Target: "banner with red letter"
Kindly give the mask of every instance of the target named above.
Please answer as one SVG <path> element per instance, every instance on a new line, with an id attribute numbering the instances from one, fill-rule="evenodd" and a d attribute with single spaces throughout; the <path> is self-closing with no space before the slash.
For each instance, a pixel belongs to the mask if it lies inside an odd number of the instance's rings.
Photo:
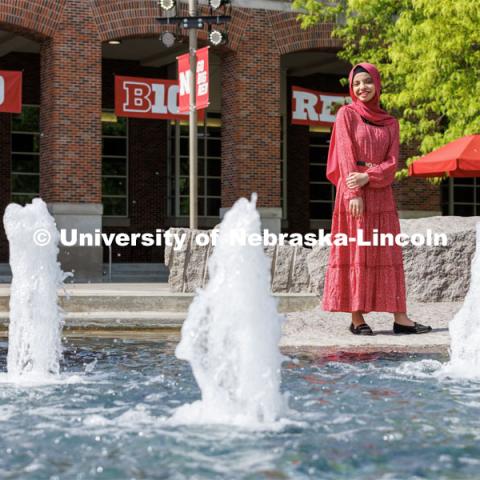
<path id="1" fill-rule="evenodd" d="M 22 72 L 18 71 L 0 71 L 0 112 L 17 113 L 21 113 L 22 109 Z"/>
<path id="2" fill-rule="evenodd" d="M 314 90 L 306 89 L 302 87 L 292 86 L 292 118 L 291 123 L 296 125 L 319 126 L 332 126 L 335 121 L 336 112 L 340 106 L 351 103 L 351 98 L 347 95 L 343 94 L 319 92 Z"/>
<path id="3" fill-rule="evenodd" d="M 209 46 L 197 50 L 196 54 L 197 58 L 196 87 L 196 110 L 206 109 L 209 105 Z M 179 100 L 179 112 L 189 112 L 190 94 L 190 58 L 188 53 L 177 57 L 178 63 Z"/>
<path id="4" fill-rule="evenodd" d="M 181 113 L 178 109 L 178 84 L 176 80 L 155 79 L 138 77 L 115 76 L 115 115 L 122 117 L 146 118 L 155 119 L 188 120 L 188 114 Z"/>

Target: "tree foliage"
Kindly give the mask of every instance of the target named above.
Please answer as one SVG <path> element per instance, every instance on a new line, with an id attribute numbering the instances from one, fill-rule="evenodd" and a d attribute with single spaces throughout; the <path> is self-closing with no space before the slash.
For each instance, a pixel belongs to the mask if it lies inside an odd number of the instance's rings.
<path id="1" fill-rule="evenodd" d="M 376 64 L 382 75 L 382 105 L 400 119 L 402 143 L 412 143 L 419 146 L 419 153 L 425 154 L 449 142 L 466 135 L 480 133 L 480 6 L 477 0 L 445 0 L 433 2 L 429 0 L 344 0 L 337 2 L 324 2 L 313 0 L 293 0 L 293 9 L 300 11 L 298 18 L 304 28 L 323 22 L 335 20 L 332 35 L 342 41 L 343 47 L 339 53 L 339 57 L 353 64 L 364 61 Z M 407 168 L 398 172 L 398 178 L 407 177 Z M 413 157 L 407 160 L 407 165 L 417 158 Z M 441 179 L 433 179 L 436 184 Z"/>

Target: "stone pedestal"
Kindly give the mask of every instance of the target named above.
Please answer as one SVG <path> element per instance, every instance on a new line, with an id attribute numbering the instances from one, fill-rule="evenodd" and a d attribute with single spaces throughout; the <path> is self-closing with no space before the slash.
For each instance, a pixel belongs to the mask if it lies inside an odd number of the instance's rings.
<path id="1" fill-rule="evenodd" d="M 103 205 L 91 203 L 49 203 L 48 208 L 51 214 L 54 216 L 58 230 L 67 229 L 67 239 L 72 238 L 72 229 L 76 229 L 78 233 L 89 233 L 94 234 L 96 229 L 101 231 L 102 225 L 102 221 Z M 99 247 L 87 246 L 83 247 L 79 246 L 67 247 L 60 246 L 59 260 L 63 271 L 73 271 L 74 275 L 73 282 L 101 282 L 103 279 L 103 248 Z"/>
<path id="2" fill-rule="evenodd" d="M 408 300 L 420 302 L 451 302 L 463 300 L 469 288 L 471 272 L 470 268 L 476 245 L 476 224 L 480 221 L 480 217 L 435 216 L 413 219 L 400 219 L 401 231 L 413 239 L 420 234 L 426 239 L 423 245 L 417 244 L 418 240 L 403 247 L 403 257 Z M 272 293 L 315 293 L 322 298 L 330 250 L 330 246 L 317 246 L 312 249 L 290 245 L 265 247 L 265 252 L 271 263 Z M 170 271 L 169 282 L 170 290 L 178 292 L 194 292 L 196 288 L 204 287 L 208 280 L 207 261 L 213 250 L 211 244 L 204 246 L 197 246 L 194 240 L 199 231 L 192 231 L 188 229 L 170 229 L 171 233 L 186 233 L 187 240 L 180 252 L 167 247 L 165 254 L 165 261 Z M 437 234 L 446 235 L 447 245 L 432 245 Z"/>
<path id="3" fill-rule="evenodd" d="M 440 211 L 428 210 L 398 210 L 399 218 L 406 219 L 414 219 L 430 217 L 438 216 L 442 216 L 442 212 Z"/>

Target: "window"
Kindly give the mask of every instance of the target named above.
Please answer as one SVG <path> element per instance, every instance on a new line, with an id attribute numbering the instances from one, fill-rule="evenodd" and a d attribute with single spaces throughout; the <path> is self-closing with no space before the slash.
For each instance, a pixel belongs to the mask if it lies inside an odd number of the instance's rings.
<path id="1" fill-rule="evenodd" d="M 218 217 L 221 204 L 221 118 L 220 114 L 207 113 L 205 122 L 199 122 L 198 133 L 198 217 Z M 189 127 L 187 122 L 170 122 L 169 127 L 168 150 L 168 174 L 169 178 L 168 185 L 168 209 L 169 215 L 174 217 L 189 216 Z"/>
<path id="2" fill-rule="evenodd" d="M 104 216 L 123 217 L 128 216 L 128 122 L 126 118 L 120 118 L 109 112 L 102 113 L 102 201 L 104 208 Z"/>
<path id="3" fill-rule="evenodd" d="M 441 193 L 442 215 L 473 216 L 480 215 L 480 179 L 476 178 L 463 178 L 459 177 L 446 179 L 442 182 L 441 189 Z"/>
<path id="4" fill-rule="evenodd" d="M 330 132 L 315 132 L 311 131 L 310 135 L 309 158 L 309 170 L 310 200 L 309 204 L 310 212 L 310 219 L 315 220 L 331 220 L 335 197 L 335 187 L 330 183 L 326 177 L 326 169 L 330 137 Z"/>
<path id="5" fill-rule="evenodd" d="M 24 205 L 32 201 L 32 199 L 39 196 L 39 184 L 40 176 L 39 163 L 40 149 L 39 106 L 28 105 L 24 105 L 20 114 L 12 115 L 11 136 L 11 201 Z"/>
<path id="6" fill-rule="evenodd" d="M 285 219 L 287 218 L 287 143 L 286 139 L 287 125 L 287 116 L 281 116 L 281 132 L 280 153 L 281 157 L 280 162 L 280 199 L 281 203 L 280 206 L 282 210 L 282 218 Z"/>

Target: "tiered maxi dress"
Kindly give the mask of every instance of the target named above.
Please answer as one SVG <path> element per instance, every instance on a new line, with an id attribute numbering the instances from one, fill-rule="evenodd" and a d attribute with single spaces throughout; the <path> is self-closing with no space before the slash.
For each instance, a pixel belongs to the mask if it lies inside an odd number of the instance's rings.
<path id="1" fill-rule="evenodd" d="M 332 241 L 338 232 L 357 238 L 357 229 L 362 227 L 364 240 L 371 240 L 375 228 L 380 239 L 381 233 L 390 233 L 394 236 L 400 232 L 400 224 L 392 186 L 398 165 L 399 149 L 399 126 L 398 121 L 391 126 L 377 126 L 367 122 L 356 112 L 351 109 L 343 107 L 337 113 L 335 132 L 340 172 L 332 221 L 331 235 Z M 322 308 L 326 311 L 337 311 L 350 312 L 357 311 L 406 312 L 406 299 L 405 278 L 401 245 L 361 246 L 349 241 L 347 246 L 332 244 L 324 285 Z M 348 173 L 356 171 L 369 173 L 369 182 L 364 186 L 349 190 L 346 184 Z M 355 219 L 349 212 L 349 200 L 360 195 L 364 201 L 364 215 Z M 376 164 L 370 167 L 357 165 L 356 160 Z"/>

